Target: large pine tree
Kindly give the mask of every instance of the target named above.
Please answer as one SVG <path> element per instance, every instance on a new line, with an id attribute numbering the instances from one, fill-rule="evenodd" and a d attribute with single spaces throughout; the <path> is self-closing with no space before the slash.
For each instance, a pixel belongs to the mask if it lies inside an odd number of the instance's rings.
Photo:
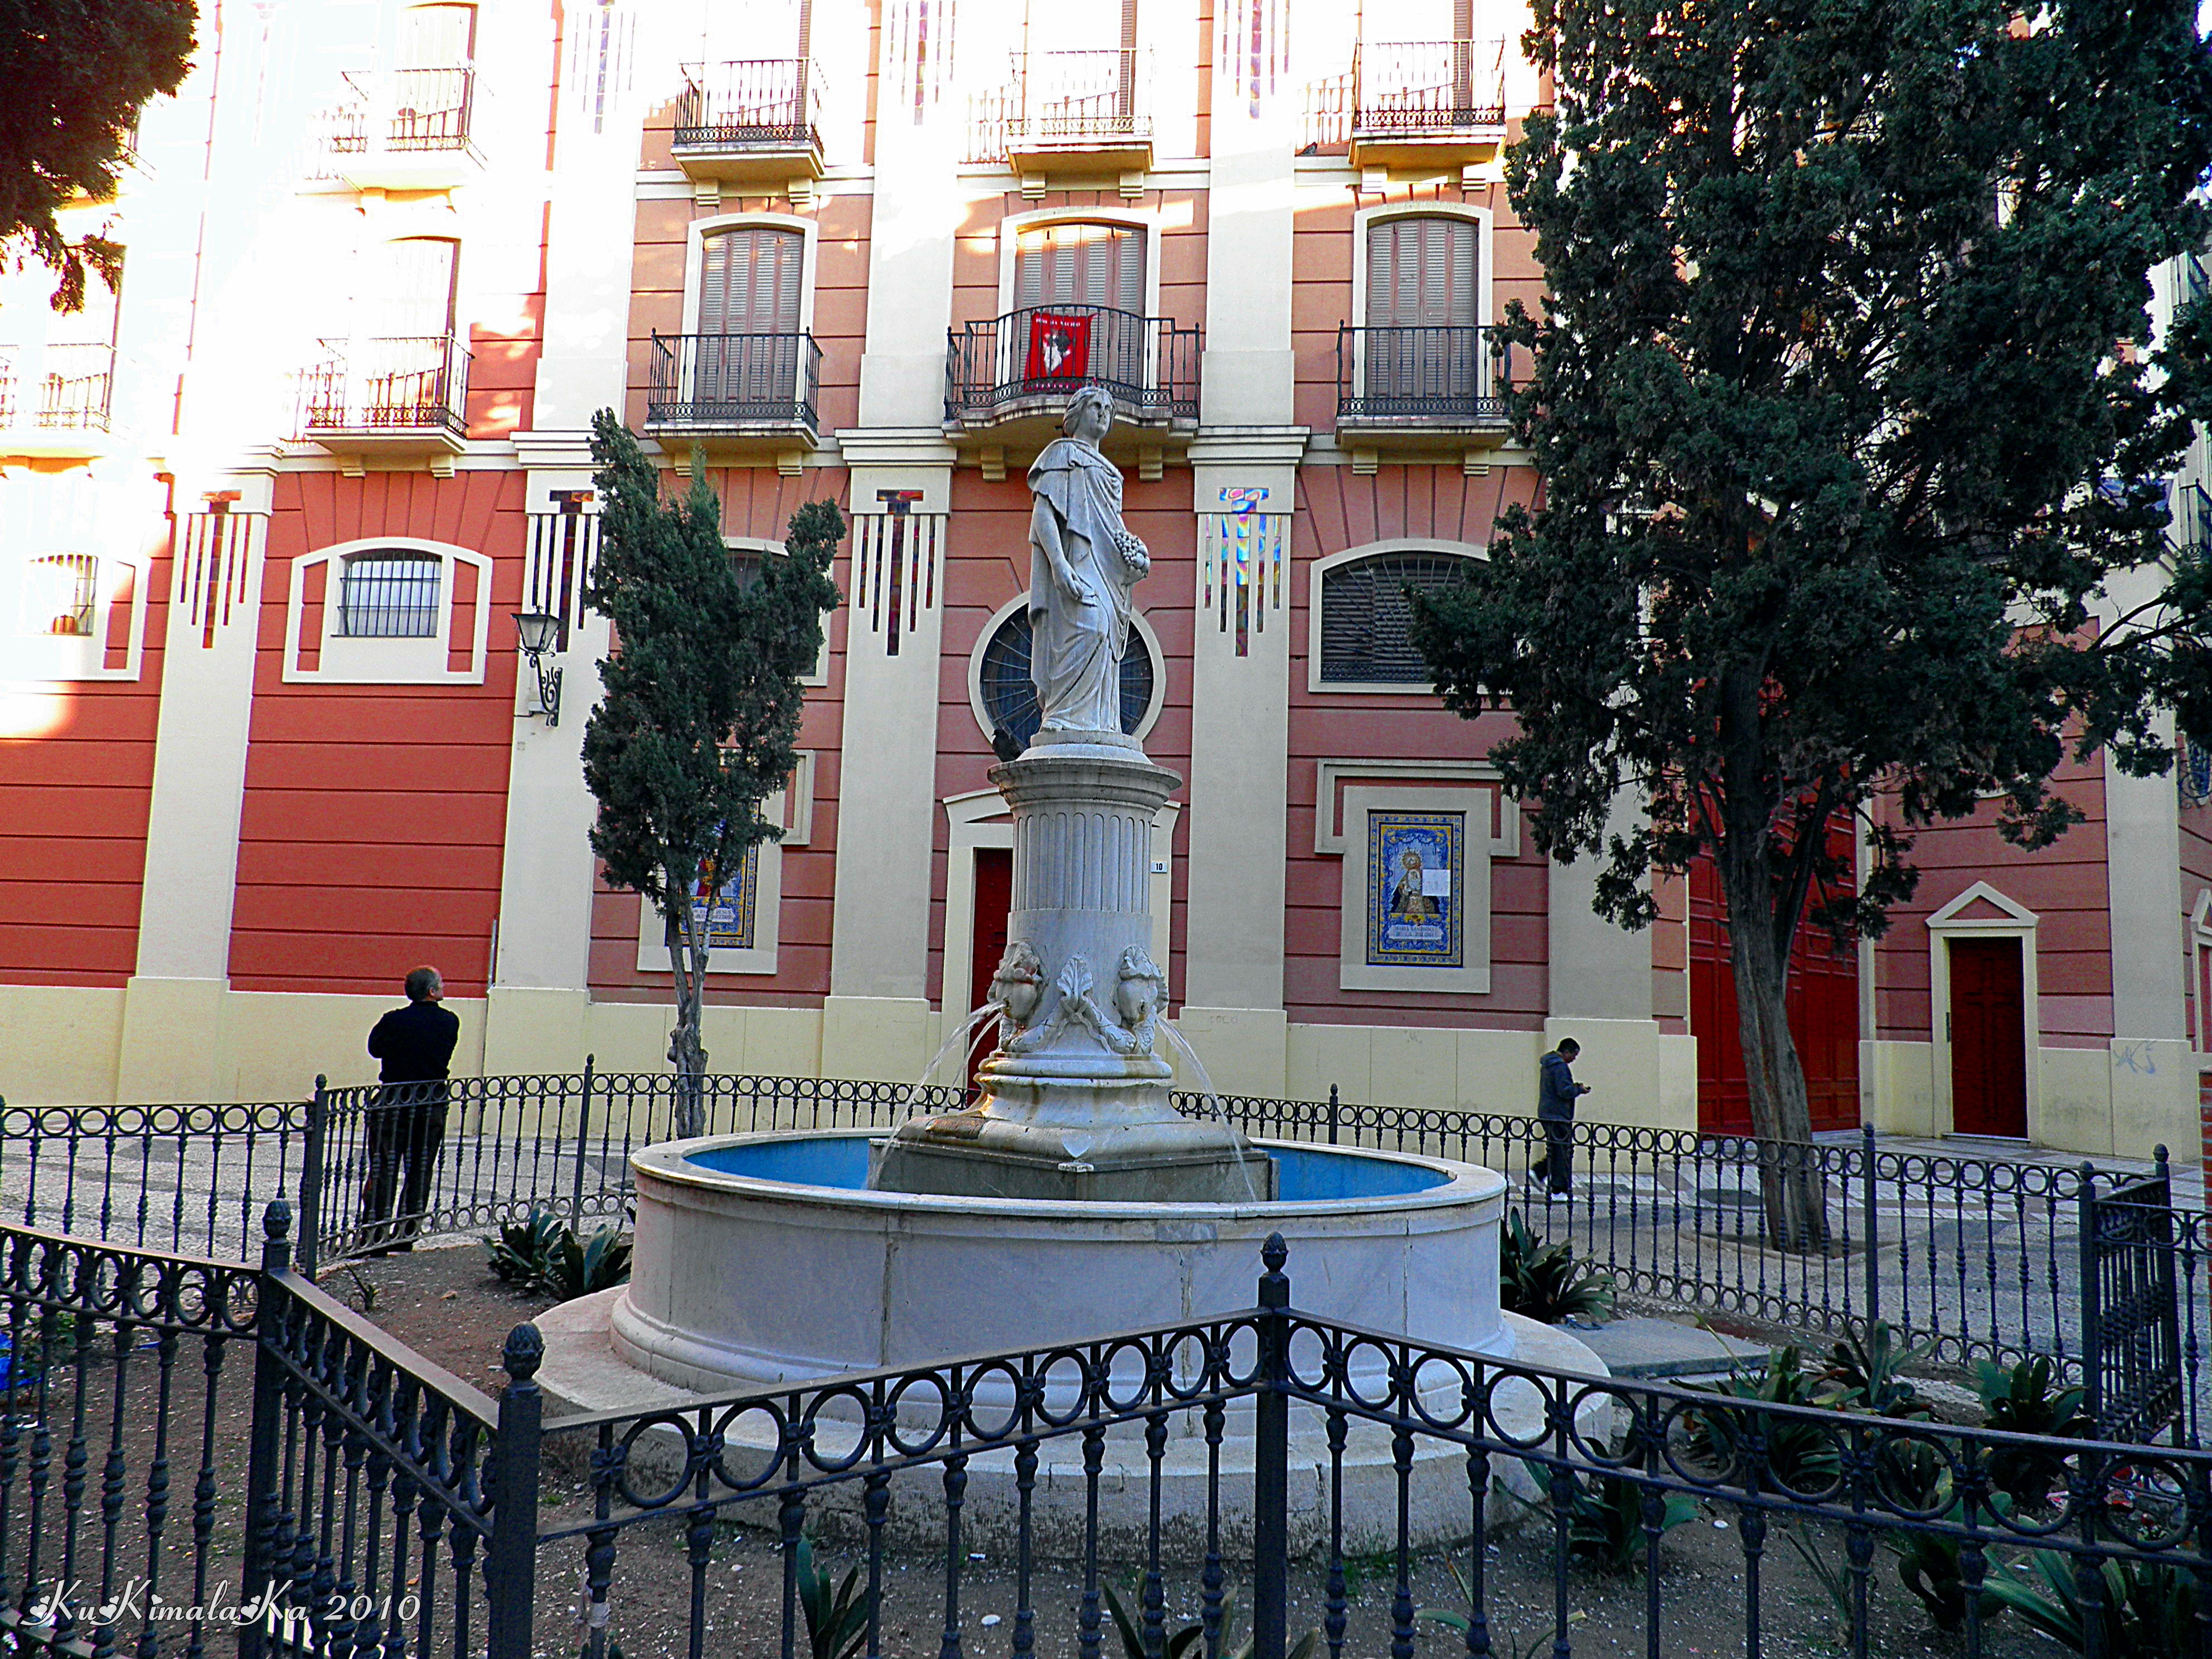
<path id="1" fill-rule="evenodd" d="M 2171 760 L 2163 708 L 2201 720 L 2212 690 L 2205 576 L 2197 551 L 2169 546 L 2164 478 L 2180 459 L 2204 373 L 2197 316 L 2153 343 L 2149 272 L 2206 237 L 2198 185 L 2212 159 L 2212 68 L 2184 0 L 2103 0 L 2021 9 L 2014 0 L 1537 0 L 1528 46 L 1556 91 L 1509 158 L 1508 185 L 1548 283 L 1543 316 L 1511 315 L 1536 365 L 1515 412 L 1546 484 L 1540 510 L 1511 515 L 1472 579 L 1424 606 L 1418 634 L 1449 704 L 1466 715 L 1503 702 L 1520 725 L 1494 756 L 1547 853 L 1601 856 L 1600 908 L 1631 926 L 1654 915 L 1650 876 L 1711 857 L 1725 896 L 1754 1132 L 1777 1144 L 1810 1139 L 1806 1087 L 1784 1012 L 1785 969 L 1800 922 L 1867 934 L 1912 890 L 1911 832 L 2001 796 L 2003 830 L 2023 846 L 2046 843 L 2076 815 L 2048 782 L 2063 757 L 2100 749 L 2139 774 Z M 1795 1153 L 1768 1154 L 1765 1216 L 1777 1244 L 1818 1248 L 1826 1235 L 1820 1189 Z M 1823 831 L 1842 814 L 1864 825 L 1872 866 L 1853 891 Z M 1608 812 L 1624 788 L 1649 805 L 1630 833 L 1607 836 Z"/>
<path id="2" fill-rule="evenodd" d="M 702 479 L 679 501 L 663 501 L 657 469 L 611 410 L 594 416 L 592 449 L 602 503 L 599 544 L 586 597 L 611 621 L 616 647 L 599 669 L 605 694 L 586 723 L 583 750 L 586 781 L 600 807 L 590 839 L 611 884 L 640 892 L 659 913 L 674 973 L 677 1013 L 668 1054 L 679 1081 L 673 1131 L 680 1137 L 703 1133 L 702 1011 L 710 950 L 692 895 L 737 867 L 750 848 L 782 835 L 763 809 L 793 772 L 804 687 L 823 647 L 824 617 L 841 598 L 828 573 L 846 524 L 833 501 L 811 502 L 791 518 L 785 551 L 763 554 L 751 578 L 742 580 L 721 538 L 719 501 Z"/>

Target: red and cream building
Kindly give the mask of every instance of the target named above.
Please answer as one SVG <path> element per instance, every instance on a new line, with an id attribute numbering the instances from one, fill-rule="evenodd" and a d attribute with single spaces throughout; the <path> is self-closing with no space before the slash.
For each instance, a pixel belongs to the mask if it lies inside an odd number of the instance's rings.
<path id="1" fill-rule="evenodd" d="M 588 421 L 611 405 L 659 451 L 671 485 L 705 477 L 736 557 L 775 542 L 797 506 L 832 496 L 853 521 L 776 846 L 723 896 L 706 1037 L 716 1070 L 910 1078 L 976 1003 L 1004 935 L 1010 823 L 988 778 L 994 732 L 1023 736 L 1028 465 L 1082 380 L 1114 391 L 1128 521 L 1153 552 L 1123 710 L 1154 757 L 1188 780 L 1156 825 L 1157 946 L 1179 1024 L 1224 1090 L 1524 1111 L 1542 1048 L 1576 1034 L 1593 1116 L 1686 1127 L 1740 1113 L 1719 918 L 1697 882 L 1668 884 L 1658 926 L 1627 934 L 1590 914 L 1591 865 L 1547 866 L 1486 758 L 1510 718 L 1445 714 L 1405 644 L 1402 591 L 1483 554 L 1499 513 L 1537 491 L 1498 401 L 1513 365 L 1486 329 L 1541 281 L 1504 191 L 1499 149 L 1542 89 L 1516 53 L 1520 11 L 1433 0 L 1354 9 L 1317 0 L 1139 0 L 1100 8 L 920 0 L 525 0 L 261 8 L 206 0 L 193 77 L 143 118 L 140 161 L 115 201 L 72 210 L 128 246 L 120 300 L 63 319 L 15 280 L 0 459 L 0 1093 L 15 1101 L 252 1098 L 368 1073 L 361 1036 L 412 964 L 436 963 L 464 1022 L 463 1064 L 499 1072 L 664 1066 L 670 976 L 639 901 L 597 880 L 577 751 L 607 631 L 577 597 L 594 540 Z M 2197 790 L 2094 769 L 2067 781 L 2090 818 L 2050 854 L 2017 855 L 1978 824 L 1924 836 L 1922 899 L 1856 959 L 1808 958 L 1800 1002 L 1824 1121 L 1936 1133 L 1980 1127 L 2099 1152 L 2191 1139 L 2212 988 L 2212 812 Z M 1956 1057 L 2016 1050 L 1996 1105 L 1952 1086 Z M 516 612 L 555 618 L 536 662 L 519 651 Z"/>

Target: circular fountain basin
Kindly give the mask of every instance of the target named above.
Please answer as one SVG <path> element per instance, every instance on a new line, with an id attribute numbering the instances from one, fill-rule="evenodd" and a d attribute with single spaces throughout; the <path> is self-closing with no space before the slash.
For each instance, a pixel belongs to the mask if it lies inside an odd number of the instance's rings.
<path id="1" fill-rule="evenodd" d="M 633 1155 L 636 1210 L 632 1280 L 608 1311 L 610 1346 L 626 1363 L 679 1389 L 718 1392 L 750 1385 L 804 1384 L 848 1372 L 1043 1346 L 1254 1306 L 1263 1241 L 1279 1231 L 1289 1244 L 1292 1304 L 1304 1313 L 1498 1358 L 1512 1352 L 1515 1336 L 1498 1312 L 1498 1243 L 1506 1182 L 1482 1167 L 1410 1154 L 1276 1142 L 1256 1142 L 1278 1161 L 1278 1198 L 1263 1203 L 1079 1202 L 876 1192 L 865 1187 L 871 1129 L 705 1138 L 654 1146 Z"/>

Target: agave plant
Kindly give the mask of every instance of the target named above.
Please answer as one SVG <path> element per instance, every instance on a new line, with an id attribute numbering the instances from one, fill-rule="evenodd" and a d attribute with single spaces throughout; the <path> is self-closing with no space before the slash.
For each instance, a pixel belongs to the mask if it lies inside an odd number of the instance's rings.
<path id="1" fill-rule="evenodd" d="M 566 1227 L 538 1280 L 538 1288 L 564 1301 L 609 1289 L 629 1281 L 632 1245 L 611 1227 L 602 1226 L 587 1239 L 580 1239 Z"/>
<path id="2" fill-rule="evenodd" d="M 1954 1534 L 1908 1531 L 1886 1533 L 1883 1540 L 1896 1557 L 1899 1582 L 1923 1605 L 1938 1631 L 1954 1633 L 1965 1626 L 1968 1594 L 1961 1564 L 1966 1540 Z M 2000 1615 L 2008 1604 L 1995 1588 L 2003 1582 L 2002 1569 L 1993 1563 L 1989 1565 L 1977 1602 L 1979 1617 L 1985 1622 Z M 1963 1524 L 1966 1519 L 1964 1501 L 1954 1500 L 1940 1517 L 1947 1523 Z M 1989 1499 L 1986 1508 L 1999 1516 L 2009 1512 L 2009 1501 L 1999 1493 Z"/>
<path id="3" fill-rule="evenodd" d="M 848 1659 L 860 1650 L 867 1637 L 868 1609 L 864 1594 L 859 1588 L 860 1569 L 849 1569 L 842 1583 L 833 1589 L 831 1574 L 815 1560 L 812 1539 L 801 1535 L 795 1547 L 795 1578 L 802 1612 L 808 1632 L 811 1659 Z"/>
<path id="4" fill-rule="evenodd" d="M 1590 1264 L 1577 1262 L 1569 1243 L 1545 1243 L 1530 1231 L 1521 1210 L 1509 1211 L 1500 1237 L 1500 1300 L 1503 1310 L 1552 1325 L 1569 1317 L 1601 1320 L 1611 1314 L 1616 1289 L 1611 1276 Z"/>
<path id="5" fill-rule="evenodd" d="M 504 1224 L 497 1235 L 485 1237 L 490 1267 L 501 1280 L 527 1288 L 535 1288 L 560 1237 L 568 1230 L 558 1218 L 546 1212 L 533 1209 L 526 1220 Z"/>
<path id="6" fill-rule="evenodd" d="M 1762 1484 L 1799 1492 L 1820 1492 L 1833 1482 L 1841 1467 L 1838 1440 L 1820 1423 L 1718 1404 L 1690 1413 L 1688 1445 L 1692 1455 L 1709 1466 L 1740 1479 L 1747 1475 L 1755 1449 L 1759 1455 Z M 1787 1346 L 1771 1354 L 1765 1368 L 1757 1375 L 1732 1376 L 1712 1391 L 1723 1399 L 1807 1407 L 1820 1405 L 1814 1378 L 1805 1371 L 1799 1349 Z"/>
<path id="7" fill-rule="evenodd" d="M 1931 1413 L 1911 1381 L 1903 1375 L 1905 1367 L 1926 1358 L 1929 1346 L 1905 1345 L 1885 1320 L 1853 1328 L 1832 1348 L 1829 1361 L 1820 1375 L 1821 1403 L 1886 1417 L 1925 1419 Z"/>
<path id="8" fill-rule="evenodd" d="M 1101 1584 L 1104 1600 L 1121 1641 L 1124 1659 L 1149 1659 L 1141 1628 L 1111 1584 Z M 1162 1659 L 1180 1659 L 1204 1652 L 1205 1630 L 1203 1622 L 1194 1622 L 1163 1634 Z M 1233 1648 L 1228 1644 L 1235 1610 L 1234 1597 L 1224 1597 L 1220 1611 L 1221 1659 L 1251 1659 L 1255 1644 L 1250 1635 Z M 1309 1630 L 1289 1651 L 1285 1659 L 1313 1659 L 1320 1646 L 1321 1632 Z"/>
<path id="9" fill-rule="evenodd" d="M 1605 1572 L 1624 1577 L 1639 1574 L 1646 1560 L 1645 1498 L 1650 1488 L 1626 1475 L 1611 1472 L 1555 1471 L 1543 1463 L 1525 1463 L 1555 1513 L 1564 1509 L 1567 1523 L 1567 1553 Z M 1697 1501 L 1682 1492 L 1660 1492 L 1659 1531 L 1663 1532 L 1696 1518 Z"/>
<path id="10" fill-rule="evenodd" d="M 1992 1429 L 2050 1438 L 2093 1438 L 2095 1426 L 2085 1409 L 2085 1392 L 2080 1387 L 2058 1387 L 2055 1363 L 2047 1356 L 2035 1355 L 2008 1369 L 1984 1360 L 1977 1368 L 1977 1385 L 1984 1407 L 1985 1425 Z M 1988 1462 L 1990 1483 L 2023 1508 L 2045 1508 L 2053 1489 L 2065 1476 L 2065 1459 L 2060 1453 L 2025 1447 L 1994 1449 Z"/>
<path id="11" fill-rule="evenodd" d="M 2093 1623 L 2100 1639 L 2094 1651 L 2133 1659 L 2176 1659 L 2197 1653 L 2197 1586 L 2189 1571 L 2156 1561 L 2106 1559 L 2099 1564 L 2101 1605 L 2093 1612 L 2084 1606 L 2075 1577 L 2075 1559 L 2059 1552 L 2039 1551 L 2031 1558 L 2036 1583 L 1994 1571 L 1988 1581 L 1988 1595 L 2017 1612 L 2024 1621 L 2077 1653 L 2089 1653 Z"/>

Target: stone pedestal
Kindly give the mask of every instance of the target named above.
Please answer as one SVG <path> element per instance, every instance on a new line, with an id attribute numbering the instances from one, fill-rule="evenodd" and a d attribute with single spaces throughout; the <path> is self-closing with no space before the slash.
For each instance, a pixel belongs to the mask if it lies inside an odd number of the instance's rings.
<path id="1" fill-rule="evenodd" d="M 1170 1105 L 1163 974 L 1149 957 L 1152 821 L 1181 778 L 1149 761 L 1136 741 L 1116 732 L 1041 732 L 1024 755 L 990 773 L 1010 804 L 1015 829 L 1009 947 L 992 988 L 1002 1006 L 1000 1048 L 979 1068 L 983 1096 L 975 1109 L 910 1121 L 876 1148 L 869 1184 L 880 1191 L 1034 1199 L 1232 1202 L 1273 1197 L 1273 1165 L 1226 1123 L 1187 1119 Z"/>

